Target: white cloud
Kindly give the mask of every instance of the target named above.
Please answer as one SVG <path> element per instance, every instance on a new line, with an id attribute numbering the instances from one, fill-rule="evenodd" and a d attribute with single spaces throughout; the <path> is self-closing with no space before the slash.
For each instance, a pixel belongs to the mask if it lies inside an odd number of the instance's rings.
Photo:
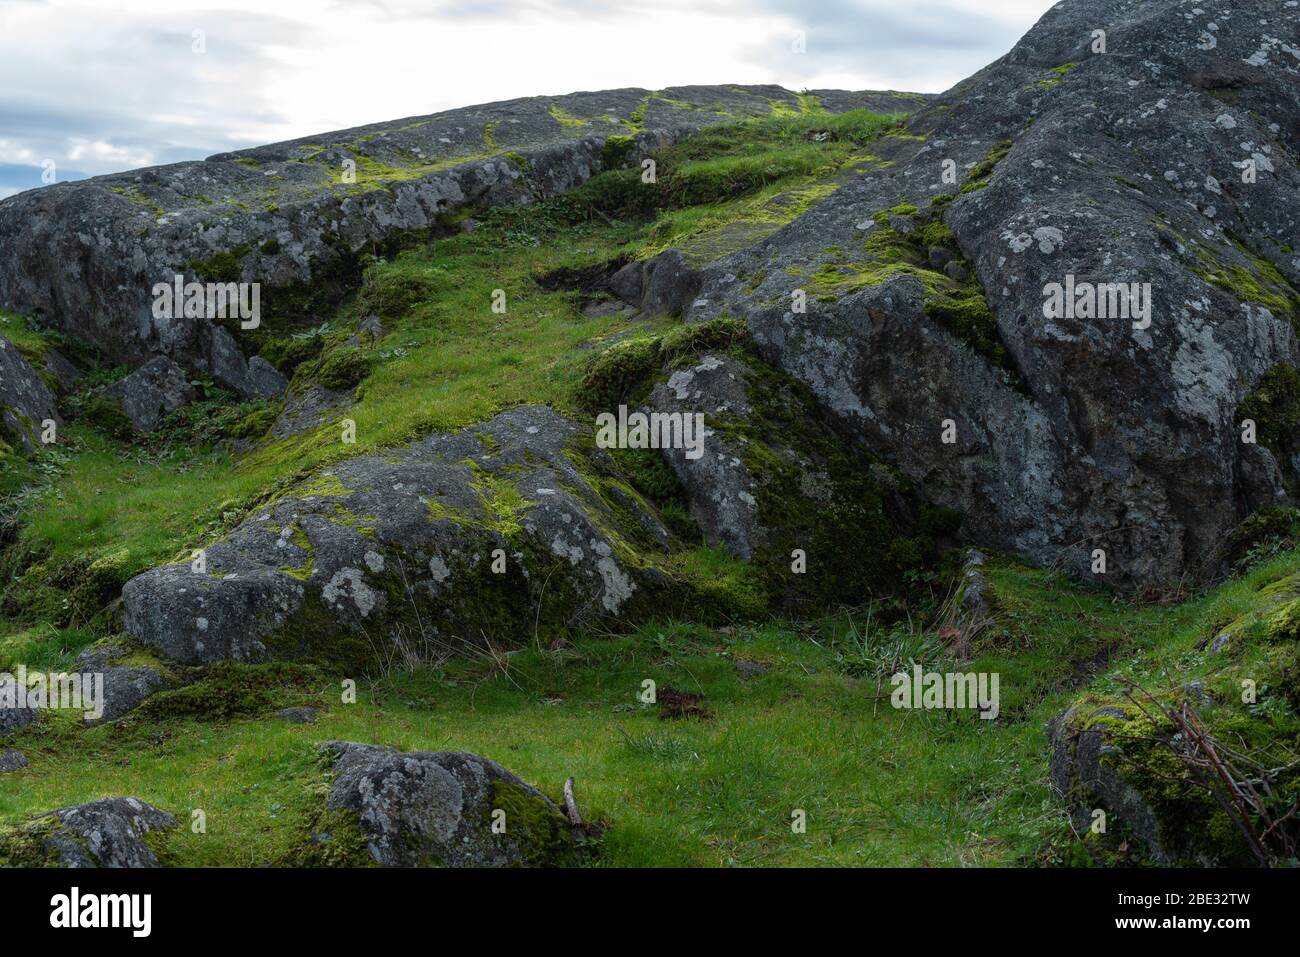
<path id="1" fill-rule="evenodd" d="M 117 0 L 112 6 L 87 0 L 0 3 L 0 167 L 38 164 L 41 157 L 95 174 L 500 99 L 630 86 L 655 88 L 700 83 L 771 83 L 801 87 L 886 88 L 938 92 L 1005 52 L 1048 6 L 1051 0 L 1002 0 L 993 11 L 984 0 L 633 0 L 615 5 L 594 0 L 492 0 L 418 3 L 398 0 L 223 0 L 216 7 L 165 0 Z M 808 54 L 792 56 L 788 38 L 797 28 L 808 31 Z M 206 53 L 193 53 L 193 31 L 203 30 Z"/>

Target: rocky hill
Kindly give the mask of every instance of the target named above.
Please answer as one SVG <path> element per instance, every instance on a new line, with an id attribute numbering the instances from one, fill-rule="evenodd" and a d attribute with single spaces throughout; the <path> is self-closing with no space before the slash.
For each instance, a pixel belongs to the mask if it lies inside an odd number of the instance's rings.
<path id="1" fill-rule="evenodd" d="M 1296 857 L 1297 639 L 1300 448 L 1296 137 L 1300 129 L 1300 5 L 1284 0 L 1195 5 L 1175 0 L 1065 0 L 1005 56 L 943 95 L 715 87 L 612 91 L 490 104 L 33 191 L 0 202 L 0 405 L 3 409 L 0 667 L 102 674 L 105 708 L 87 721 L 33 706 L 1 709 L 0 863 L 83 863 L 99 832 L 115 836 L 98 863 L 514 864 L 763 862 L 842 863 L 1284 863 Z M 1001 700 L 981 714 L 881 706 L 894 675 L 910 667 L 1000 678 Z M 261 295 L 256 317 L 157 306 L 176 279 Z M 219 836 L 176 826 L 197 809 L 224 822 Z M 558 785 L 573 774 L 590 786 L 585 812 Z M 498 811 L 522 825 L 504 841 L 486 831 Z M 792 808 L 817 822 L 790 845 Z M 632 415 L 664 425 L 633 440 Z M 1111 831 L 1089 832 L 1097 807 L 1111 815 Z M 904 772 L 890 756 L 926 754 Z"/>

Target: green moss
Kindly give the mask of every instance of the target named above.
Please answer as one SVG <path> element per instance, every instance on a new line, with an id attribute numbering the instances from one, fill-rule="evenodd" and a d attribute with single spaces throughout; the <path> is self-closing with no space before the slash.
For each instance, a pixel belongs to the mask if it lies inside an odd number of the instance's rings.
<path id="1" fill-rule="evenodd" d="M 327 351 L 313 363 L 299 366 L 293 379 L 293 389 L 298 390 L 309 384 L 316 384 L 331 390 L 343 390 L 352 388 L 366 378 L 370 370 L 370 357 L 361 349 L 351 346 L 338 346 Z"/>
<path id="2" fill-rule="evenodd" d="M 921 229 L 920 236 L 921 240 L 925 245 L 933 247 L 951 247 L 956 245 L 955 236 L 950 228 L 941 220 L 937 219 L 928 223 Z"/>
<path id="3" fill-rule="evenodd" d="M 589 121 L 576 116 L 557 104 L 552 104 L 548 110 L 550 116 L 566 130 L 576 132 L 589 125 Z"/>
<path id="4" fill-rule="evenodd" d="M 134 722 L 184 719 L 213 722 L 254 715 L 312 700 L 325 681 L 321 672 L 308 664 L 277 662 L 265 664 L 246 664 L 235 662 L 220 662 L 201 671 L 196 681 L 181 688 L 161 691 L 151 696 L 126 719 Z"/>
<path id="5" fill-rule="evenodd" d="M 849 261 L 832 246 L 826 250 L 831 259 L 823 262 L 812 272 L 809 291 L 823 301 L 832 301 L 866 287 L 875 286 L 899 275 L 911 276 L 923 285 L 926 315 L 1001 370 L 1008 384 L 1020 391 L 1027 390 L 1014 361 L 1002 342 L 995 317 L 971 264 L 965 258 L 950 228 L 941 220 L 947 204 L 931 205 L 923 211 L 905 202 L 875 215 L 876 224 L 864 244 L 867 260 Z M 932 251 L 942 250 L 946 259 L 961 266 L 966 278 L 958 281 L 933 266 Z M 911 222 L 904 228 L 890 224 L 900 216 Z"/>
<path id="6" fill-rule="evenodd" d="M 265 435 L 277 419 L 277 414 L 273 409 L 263 408 L 254 411 L 242 418 L 230 431 L 231 438 L 256 439 Z"/>
<path id="7" fill-rule="evenodd" d="M 502 780 L 493 780 L 489 799 L 481 825 L 486 833 L 491 833 L 492 811 L 498 809 L 505 812 L 505 838 L 515 845 L 523 857 L 524 866 L 537 867 L 569 867 L 577 863 L 577 850 L 572 827 L 565 816 L 537 795 L 515 783 Z"/>
<path id="8" fill-rule="evenodd" d="M 480 497 L 485 512 L 488 517 L 487 527 L 509 540 L 517 538 L 522 532 L 521 515 L 535 503 L 526 500 L 516 486 L 506 479 L 485 472 L 473 461 L 466 463 L 476 475 L 471 485 Z"/>
<path id="9" fill-rule="evenodd" d="M 635 338 L 621 341 L 600 353 L 591 363 L 583 379 L 581 396 L 584 405 L 593 410 L 610 411 L 627 402 L 630 396 L 655 372 L 659 353 L 659 338 Z"/>
<path id="10" fill-rule="evenodd" d="M 635 144 L 632 136 L 612 135 L 606 139 L 602 149 L 601 167 L 605 170 L 617 169 L 626 165 Z"/>
<path id="11" fill-rule="evenodd" d="M 532 173 L 532 163 L 527 157 L 516 151 L 509 151 L 503 154 L 503 155 L 518 171 L 526 176 Z"/>
<path id="12" fill-rule="evenodd" d="M 1004 139 L 995 144 L 981 161 L 972 168 L 960 190 L 961 193 L 969 193 L 986 187 L 991 176 L 998 163 L 1009 153 L 1013 145 L 1011 139 Z"/>
<path id="13" fill-rule="evenodd" d="M 1266 307 L 1277 317 L 1289 320 L 1294 327 L 1300 328 L 1300 315 L 1297 311 L 1300 295 L 1271 262 L 1252 253 L 1238 242 L 1236 248 L 1249 263 L 1249 267 L 1237 264 L 1228 265 L 1218 262 L 1203 248 L 1197 247 L 1198 264 L 1192 270 L 1204 280 L 1227 292 L 1240 302 L 1247 302 Z"/>
<path id="14" fill-rule="evenodd" d="M 1256 440 L 1271 451 L 1283 467 L 1288 469 L 1291 456 L 1300 449 L 1300 370 L 1288 363 L 1279 363 L 1271 368 L 1261 379 L 1252 393 L 1243 400 L 1237 411 L 1237 425 L 1247 419 L 1254 420 Z"/>
<path id="15" fill-rule="evenodd" d="M 722 318 L 694 324 L 678 326 L 663 336 L 635 338 L 616 343 L 597 356 L 589 365 L 582 383 L 581 394 L 584 407 L 596 412 L 613 411 L 618 405 L 627 403 L 647 387 L 650 380 L 664 364 L 695 356 L 707 350 L 725 350 L 746 340 L 748 334 L 743 324 L 736 320 Z"/>
<path id="16" fill-rule="evenodd" d="M 242 273 L 241 259 L 247 252 L 246 248 L 241 247 L 237 249 L 219 252 L 204 260 L 192 260 L 188 265 L 188 270 L 201 280 L 224 283 L 241 281 Z"/>
<path id="17" fill-rule="evenodd" d="M 0 867 L 27 868 L 44 868 L 58 866 L 58 854 L 47 842 L 60 827 L 59 821 L 51 814 L 29 822 L 0 830 Z"/>
<path id="18" fill-rule="evenodd" d="M 291 376 L 299 365 L 318 356 L 325 342 L 323 337 L 316 335 L 297 335 L 269 339 L 264 342 L 260 350 L 259 354 L 287 376 Z"/>
<path id="19" fill-rule="evenodd" d="M 373 313 L 387 320 L 403 319 L 414 307 L 434 299 L 436 284 L 430 275 L 409 271 L 372 269 L 367 271 L 359 297 L 359 309 L 364 313 Z"/>
<path id="20" fill-rule="evenodd" d="M 303 831 L 292 844 L 290 849 L 277 864 L 281 866 L 312 868 L 370 868 L 379 866 L 369 852 L 367 839 L 360 827 L 357 814 L 349 809 L 339 808 L 332 809 L 325 806 L 329 789 L 323 788 L 319 796 L 320 810 L 309 818 Z"/>
<path id="21" fill-rule="evenodd" d="M 1069 62 L 1056 67 L 1051 70 L 1053 75 L 1037 82 L 1039 86 L 1045 88 L 1051 88 L 1060 84 L 1068 72 L 1079 64 L 1073 62 Z"/>
<path id="22" fill-rule="evenodd" d="M 86 398 L 79 408 L 77 417 L 115 439 L 126 440 L 133 438 L 136 434 L 134 426 L 117 403 L 97 393 Z"/>

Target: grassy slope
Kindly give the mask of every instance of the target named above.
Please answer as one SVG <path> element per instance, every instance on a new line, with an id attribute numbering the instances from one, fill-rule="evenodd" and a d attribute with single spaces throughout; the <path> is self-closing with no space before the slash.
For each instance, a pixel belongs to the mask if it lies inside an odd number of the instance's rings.
<path id="1" fill-rule="evenodd" d="M 0 822 L 108 794 L 134 794 L 183 815 L 202 807 L 208 833 L 179 832 L 171 842 L 184 864 L 273 863 L 293 840 L 315 778 L 314 743 L 335 738 L 484 753 L 553 793 L 573 773 L 584 812 L 609 824 L 604 864 L 1007 864 L 1052 860 L 1069 834 L 1063 809 L 1047 791 L 1045 721 L 1074 698 L 1088 662 L 1104 657 L 1156 687 L 1215 666 L 1193 650 L 1213 624 L 1263 605 L 1255 585 L 1300 566 L 1292 552 L 1238 581 L 1176 608 L 1128 605 L 1010 563 L 990 572 L 1001 606 L 999 627 L 985 634 L 968 667 L 1002 674 L 1003 716 L 996 722 L 894 710 L 876 696 L 881 649 L 907 637 L 901 626 L 873 630 L 860 612 L 810 623 L 773 623 L 722 633 L 687 624 L 651 623 L 629 636 L 579 636 L 561 653 L 526 648 L 500 660 L 456 660 L 362 683 L 358 704 L 341 704 L 334 679 L 270 695 L 259 715 L 217 720 L 130 718 L 109 727 L 82 730 L 67 715 L 53 715 L 14 739 L 32 760 L 29 769 L 0 778 Z M 48 479 L 44 497 L 11 499 L 27 553 L 48 556 L 39 573 L 12 568 L 9 574 L 40 578 L 57 604 L 59 562 L 112 557 L 126 570 L 146 567 L 214 539 L 270 490 L 335 458 L 397 444 L 433 428 L 456 428 L 523 401 L 575 408 L 577 374 L 600 344 L 629 328 L 625 319 L 583 317 L 576 293 L 542 289 L 535 278 L 560 267 L 578 268 L 675 245 L 704 255 L 781 224 L 836 187 L 843 171 L 871 161 L 868 142 L 885 121 L 860 116 L 834 121 L 807 116 L 705 133 L 665 161 L 678 202 L 648 223 L 632 217 L 570 221 L 551 205 L 489 217 L 478 230 L 374 264 L 359 302 L 346 303 L 331 325 L 344 329 L 373 306 L 392 312 L 355 406 L 358 445 L 342 447 L 334 424 L 235 458 L 198 442 L 182 427 L 128 446 L 87 424 L 70 426 L 67 445 L 20 470 Z M 60 629 L 31 616 L 0 625 L 0 666 L 59 667 L 102 632 L 99 619 Z M 662 721 L 636 697 L 644 678 L 705 696 L 711 720 Z M 306 701 L 327 707 L 318 725 L 289 725 L 266 711 Z M 45 340 L 12 316 L 3 330 L 36 351 Z M 741 682 L 732 664 L 742 658 L 767 664 L 767 674 Z M 808 130 L 839 123 L 839 132 L 826 142 L 807 141 Z M 491 291 L 506 289 L 509 312 L 490 312 Z M 790 831 L 795 807 L 808 813 L 807 834 Z"/>

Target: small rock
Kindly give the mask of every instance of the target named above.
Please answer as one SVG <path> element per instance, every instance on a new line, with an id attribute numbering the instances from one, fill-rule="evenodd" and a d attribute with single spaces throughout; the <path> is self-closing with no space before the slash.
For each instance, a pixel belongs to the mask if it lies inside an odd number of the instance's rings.
<path id="1" fill-rule="evenodd" d="M 702 276 L 700 271 L 689 266 L 681 252 L 670 248 L 644 264 L 644 289 L 640 304 L 642 313 L 648 317 L 679 312 L 694 300 L 701 286 Z"/>
<path id="2" fill-rule="evenodd" d="M 0 751 L 0 774 L 13 772 L 19 770 L 28 766 L 28 760 L 22 752 L 12 749 Z"/>
<path id="3" fill-rule="evenodd" d="M 640 307 L 644 285 L 643 262 L 632 262 L 622 267 L 609 278 L 606 284 L 608 289 L 616 296 L 624 302 L 633 307 Z"/>
<path id="4" fill-rule="evenodd" d="M 384 329 L 381 321 L 378 316 L 371 314 L 361 321 L 357 328 L 357 333 L 359 337 L 368 338 L 373 341 L 377 340 L 383 337 L 384 333 Z"/>
<path id="5" fill-rule="evenodd" d="M 281 709 L 275 714 L 282 719 L 292 723 L 305 724 L 312 724 L 316 722 L 318 708 L 303 706 L 305 707 L 292 707 Z"/>
<path id="6" fill-rule="evenodd" d="M 946 263 L 943 267 L 943 273 L 949 278 L 956 282 L 964 282 L 969 276 L 968 270 L 960 263 L 954 260 Z"/>
<path id="7" fill-rule="evenodd" d="M 248 379 L 251 390 L 254 394 L 265 397 L 272 397 L 283 393 L 288 385 L 288 380 L 267 360 L 261 356 L 253 356 L 248 362 Z"/>
<path id="8" fill-rule="evenodd" d="M 165 687 L 167 683 L 161 672 L 149 667 L 110 667 L 102 669 L 103 679 L 103 691 L 102 714 L 98 719 L 86 718 L 86 723 L 101 723 L 115 720 L 140 706 L 146 698 Z"/>
<path id="9" fill-rule="evenodd" d="M 121 380 L 105 388 L 101 394 L 117 403 L 135 428 L 141 432 L 150 432 L 154 430 L 165 413 L 177 409 L 193 400 L 194 394 L 184 370 L 167 357 L 159 356 L 139 368 Z"/>
<path id="10" fill-rule="evenodd" d="M 332 758 L 335 778 L 326 803 L 331 811 L 351 811 L 366 841 L 365 854 L 384 867 L 561 865 L 573 862 L 575 854 L 574 832 L 566 817 L 549 798 L 491 760 L 471 753 L 439 752 L 402 752 L 387 747 L 335 741 L 322 745 L 322 750 Z M 492 833 L 494 811 L 505 824 L 504 833 Z M 311 842 L 316 845 L 332 842 L 333 836 L 319 835 Z"/>
<path id="11" fill-rule="evenodd" d="M 24 707 L 7 707 L 3 704 L 6 698 L 13 697 L 14 692 L 4 687 L 15 680 L 11 675 L 0 680 L 0 739 L 4 738 L 20 728 L 30 724 L 36 720 L 37 714 L 36 709 Z"/>
<path id="12" fill-rule="evenodd" d="M 133 797 L 114 797 L 63 808 L 43 815 L 32 822 L 0 835 L 0 858 L 12 857 L 13 851 L 6 847 L 7 843 L 31 845 L 30 836 L 42 832 L 48 819 L 52 817 L 57 821 L 55 828 L 45 835 L 39 861 L 30 862 L 31 866 L 140 868 L 159 867 L 159 860 L 144 838 L 145 833 L 178 827 L 178 822 L 174 816 Z"/>

